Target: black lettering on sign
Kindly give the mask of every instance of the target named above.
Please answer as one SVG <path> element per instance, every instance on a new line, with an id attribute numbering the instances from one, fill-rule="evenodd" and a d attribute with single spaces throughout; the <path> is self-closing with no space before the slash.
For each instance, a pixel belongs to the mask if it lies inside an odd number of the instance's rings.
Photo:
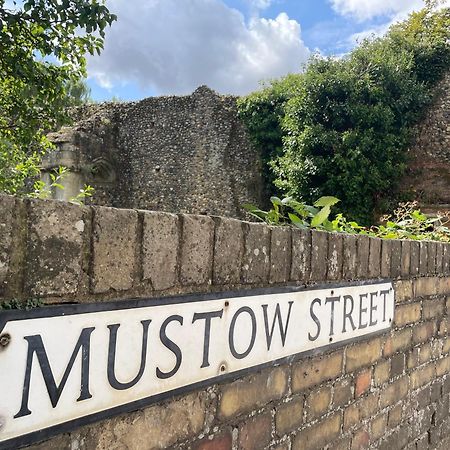
<path id="1" fill-rule="evenodd" d="M 162 372 L 158 367 L 156 370 L 156 374 L 158 378 L 162 379 L 166 379 L 171 377 L 176 374 L 179 369 L 181 365 L 182 359 L 182 353 L 179 347 L 172 340 L 167 337 L 166 333 L 166 329 L 169 323 L 175 321 L 183 325 L 183 317 L 178 315 L 172 315 L 167 318 L 163 323 L 160 330 L 160 339 L 164 346 L 173 352 L 176 358 L 176 362 L 174 368 L 168 372 Z"/>
<path id="2" fill-rule="evenodd" d="M 383 295 L 383 322 L 387 321 L 386 320 L 386 295 L 391 291 L 389 290 L 380 290 L 380 295 Z"/>
<path id="3" fill-rule="evenodd" d="M 250 353 L 253 348 L 255 342 L 256 336 L 257 324 L 255 315 L 253 311 L 250 307 L 244 306 L 239 309 L 234 315 L 231 321 L 229 332 L 229 347 L 232 354 L 236 359 L 242 359 L 246 357 Z M 244 312 L 250 315 L 252 323 L 252 332 L 250 342 L 248 348 L 242 353 L 237 352 L 235 346 L 234 337 L 234 333 L 237 317 Z"/>
<path id="4" fill-rule="evenodd" d="M 319 320 L 313 310 L 314 305 L 317 303 L 321 306 L 321 299 L 317 298 L 316 298 L 311 302 L 310 309 L 310 315 L 317 327 L 317 332 L 314 336 L 309 333 L 308 332 L 308 337 L 310 341 L 314 341 L 319 337 L 321 329 L 321 325 Z"/>
<path id="5" fill-rule="evenodd" d="M 336 301 L 338 304 L 340 301 L 340 296 L 336 296 L 338 297 L 327 297 L 325 301 L 325 304 L 331 303 L 330 312 L 330 331 L 329 336 L 333 336 L 334 334 L 334 321 L 335 305 Z"/>
<path id="6" fill-rule="evenodd" d="M 376 310 L 377 312 L 377 306 L 378 305 L 374 304 L 374 298 L 378 296 L 378 291 L 374 292 L 372 292 L 368 295 L 370 295 L 370 316 L 369 326 L 375 326 L 377 323 L 377 319 L 373 320 L 373 314 Z"/>
<path id="7" fill-rule="evenodd" d="M 349 321 L 353 331 L 357 328 L 356 327 L 353 321 L 352 315 L 354 308 L 354 300 L 352 296 L 350 295 L 344 295 L 343 300 L 344 298 L 344 304 L 343 323 L 343 327 L 342 332 L 345 333 L 346 331 L 346 324 L 347 320 Z M 347 309 L 347 301 L 351 302 L 351 308 L 349 312 Z"/>
<path id="8" fill-rule="evenodd" d="M 108 350 L 108 360 L 107 375 L 109 383 L 115 390 L 123 390 L 128 389 L 137 384 L 142 377 L 146 365 L 147 351 L 148 331 L 151 320 L 143 320 L 141 323 L 143 327 L 143 333 L 141 349 L 141 354 L 140 367 L 138 373 L 134 379 L 128 382 L 119 382 L 115 374 L 117 338 L 117 334 L 120 324 L 107 325 L 110 331 L 110 334 Z"/>
<path id="9" fill-rule="evenodd" d="M 283 327 L 280 306 L 278 302 L 275 309 L 275 313 L 273 317 L 271 329 L 269 333 L 269 322 L 267 310 L 268 306 L 267 304 L 261 305 L 263 309 L 265 328 L 266 337 L 267 343 L 267 349 L 270 350 L 271 345 L 273 337 L 275 326 L 276 320 L 278 323 L 278 325 L 282 342 L 282 345 L 284 348 L 286 339 L 289 323 L 293 301 L 289 301 L 289 307 L 286 320 L 286 323 Z"/>
<path id="10" fill-rule="evenodd" d="M 198 320 L 205 320 L 205 331 L 204 336 L 203 355 L 203 359 L 202 363 L 201 368 L 210 367 L 209 358 L 210 335 L 211 327 L 211 320 L 214 318 L 222 318 L 223 313 L 223 309 L 220 310 L 202 313 L 194 313 L 192 323 L 194 323 Z"/>
<path id="11" fill-rule="evenodd" d="M 21 406 L 20 410 L 13 418 L 17 418 L 32 414 L 28 407 L 33 359 L 35 353 L 39 364 L 53 408 L 57 406 L 59 400 L 73 366 L 80 350 L 82 350 L 81 359 L 81 380 L 80 395 L 77 401 L 85 400 L 92 397 L 89 391 L 89 374 L 90 352 L 90 337 L 95 327 L 92 327 L 83 329 L 77 342 L 59 385 L 57 385 L 50 364 L 42 339 L 41 335 L 25 336 L 24 338 L 28 343 L 28 348 Z"/>
<path id="12" fill-rule="evenodd" d="M 363 308 L 363 300 L 364 298 L 367 299 L 368 295 L 367 293 L 363 294 L 360 294 L 359 296 L 360 300 L 359 319 L 359 329 L 362 329 L 367 327 L 367 322 L 363 323 L 362 320 L 363 313 L 367 313 L 367 307 L 365 308 Z"/>

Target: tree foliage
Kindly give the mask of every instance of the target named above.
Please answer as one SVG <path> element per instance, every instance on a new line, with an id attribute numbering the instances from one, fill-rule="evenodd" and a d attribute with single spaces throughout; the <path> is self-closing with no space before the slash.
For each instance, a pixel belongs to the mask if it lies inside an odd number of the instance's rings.
<path id="1" fill-rule="evenodd" d="M 254 140 L 262 149 L 272 171 L 275 186 L 281 191 L 307 202 L 324 195 L 334 194 L 341 199 L 340 210 L 350 217 L 367 224 L 373 220 L 373 211 L 390 197 L 405 167 L 405 151 L 411 143 L 413 126 L 419 121 L 431 99 L 434 85 L 450 67 L 450 9 L 438 9 L 430 1 L 426 8 L 412 15 L 404 22 L 393 26 L 385 36 L 366 40 L 347 56 L 341 59 L 313 57 L 304 73 L 291 76 L 274 82 L 262 91 L 240 100 L 240 112 Z M 260 124 L 267 124 L 267 130 Z"/>
<path id="2" fill-rule="evenodd" d="M 0 192 L 15 193 L 22 189 L 26 178 L 38 174 L 40 157 L 51 146 L 45 136 L 46 132 L 67 119 L 65 110 L 69 91 L 77 86 L 86 74 L 86 65 L 85 54 L 99 53 L 103 47 L 104 31 L 116 18 L 99 0 L 26 0 L 18 6 L 9 9 L 4 0 L 0 1 Z"/>

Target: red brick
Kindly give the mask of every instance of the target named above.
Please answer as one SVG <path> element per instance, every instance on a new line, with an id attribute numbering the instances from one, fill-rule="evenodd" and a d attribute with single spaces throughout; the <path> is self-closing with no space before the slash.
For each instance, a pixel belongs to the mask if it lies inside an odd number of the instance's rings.
<path id="1" fill-rule="evenodd" d="M 222 435 L 216 436 L 211 439 L 206 438 L 199 442 L 194 448 L 196 450 L 232 450 L 232 435 L 228 432 Z"/>
<path id="2" fill-rule="evenodd" d="M 240 426 L 239 435 L 239 448 L 243 450 L 259 450 L 265 447 L 271 441 L 271 417 L 269 413 L 252 418 L 242 425 Z"/>
<path id="3" fill-rule="evenodd" d="M 368 369 L 358 374 L 356 378 L 355 385 L 355 392 L 356 398 L 360 396 L 368 390 L 370 389 L 372 377 L 372 369 Z"/>

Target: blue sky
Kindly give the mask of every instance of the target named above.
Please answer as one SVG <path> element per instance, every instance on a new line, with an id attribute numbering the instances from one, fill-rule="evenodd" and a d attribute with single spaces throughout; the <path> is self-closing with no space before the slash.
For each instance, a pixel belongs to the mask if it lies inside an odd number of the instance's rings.
<path id="1" fill-rule="evenodd" d="M 257 89 L 260 81 L 282 76 L 290 72 L 296 72 L 305 64 L 312 51 L 327 55 L 342 55 L 349 51 L 360 38 L 373 34 L 382 34 L 392 23 L 405 18 L 411 11 L 421 9 L 424 0 L 132 0 L 106 0 L 109 9 L 118 15 L 118 20 L 107 33 L 104 52 L 100 55 L 88 59 L 88 81 L 94 100 L 106 100 L 115 97 L 125 100 L 133 100 L 155 95 L 173 95 L 188 94 L 204 83 L 221 93 L 242 95 Z"/>

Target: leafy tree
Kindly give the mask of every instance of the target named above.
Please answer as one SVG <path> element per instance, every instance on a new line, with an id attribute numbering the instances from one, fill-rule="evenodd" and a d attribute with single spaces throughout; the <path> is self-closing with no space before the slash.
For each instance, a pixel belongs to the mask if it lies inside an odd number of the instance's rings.
<path id="1" fill-rule="evenodd" d="M 281 191 L 307 202 L 319 197 L 332 194 L 340 198 L 339 209 L 351 218 L 366 224 L 372 222 L 374 209 L 380 207 L 385 199 L 390 197 L 405 167 L 406 150 L 411 143 L 413 128 L 422 116 L 432 97 L 434 85 L 450 67 L 450 9 L 437 9 L 435 2 L 429 2 L 426 8 L 411 15 L 407 21 L 392 27 L 385 37 L 367 40 L 343 59 L 314 57 L 303 74 L 278 81 L 258 94 L 253 94 L 241 101 L 240 109 L 254 140 L 270 154 L 270 166 L 274 175 L 274 183 Z M 256 125 L 260 112 L 267 113 L 266 123 L 276 123 L 268 132 Z"/>
<path id="2" fill-rule="evenodd" d="M 45 136 L 46 132 L 67 119 L 65 108 L 70 89 L 78 84 L 86 74 L 86 65 L 85 54 L 99 53 L 103 47 L 103 41 L 106 29 L 116 18 L 99 0 L 25 0 L 20 7 L 8 8 L 4 0 L 0 1 L 0 192 L 17 193 L 23 189 L 25 178 L 38 174 L 40 157 L 51 146 Z"/>

